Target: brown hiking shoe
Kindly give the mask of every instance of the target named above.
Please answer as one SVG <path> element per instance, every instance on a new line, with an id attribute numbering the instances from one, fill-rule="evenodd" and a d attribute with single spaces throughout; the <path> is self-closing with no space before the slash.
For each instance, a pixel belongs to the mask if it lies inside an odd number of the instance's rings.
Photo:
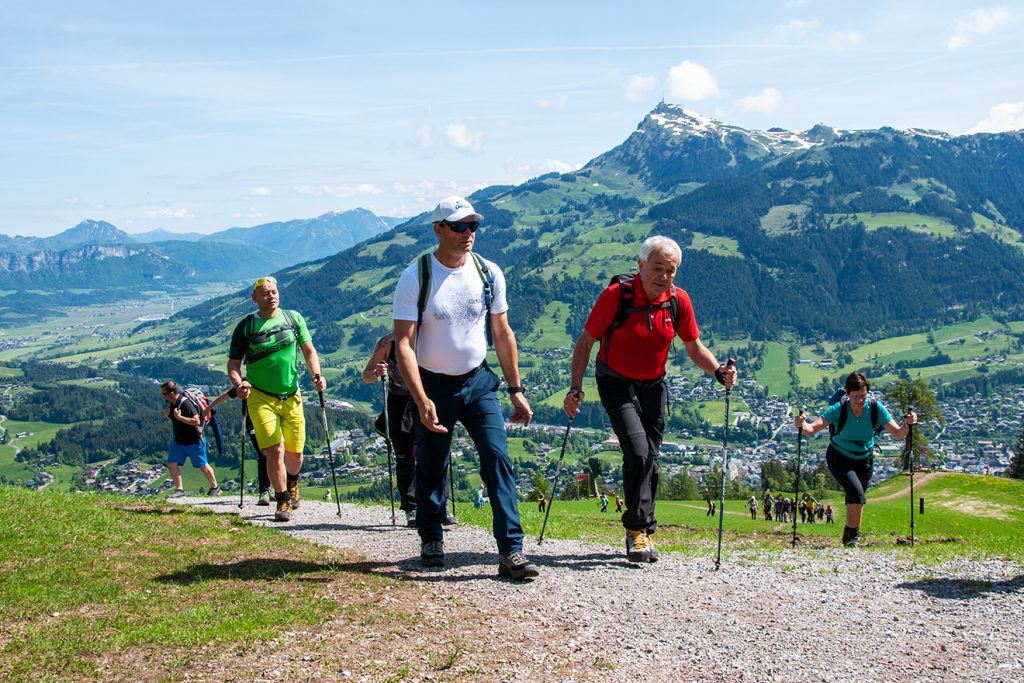
<path id="1" fill-rule="evenodd" d="M 293 508 L 290 500 L 281 500 L 277 502 L 277 506 L 274 520 L 284 522 L 290 521 L 290 515 Z"/>
<path id="2" fill-rule="evenodd" d="M 650 555 L 649 541 L 645 530 L 635 530 L 631 529 L 626 531 L 626 548 L 627 560 L 634 562 L 650 562 Z"/>
<path id="3" fill-rule="evenodd" d="M 297 479 L 293 481 L 289 480 L 287 483 L 287 488 L 290 498 L 291 509 L 296 510 L 300 507 L 300 498 L 298 488 L 298 481 Z"/>

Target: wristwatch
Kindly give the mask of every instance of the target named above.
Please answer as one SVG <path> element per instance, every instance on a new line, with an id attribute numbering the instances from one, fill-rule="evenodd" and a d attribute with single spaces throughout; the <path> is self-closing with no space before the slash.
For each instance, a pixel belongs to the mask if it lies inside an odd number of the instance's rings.
<path id="1" fill-rule="evenodd" d="M 521 385 L 519 386 L 510 386 L 506 389 L 508 394 L 525 393 L 525 388 Z"/>

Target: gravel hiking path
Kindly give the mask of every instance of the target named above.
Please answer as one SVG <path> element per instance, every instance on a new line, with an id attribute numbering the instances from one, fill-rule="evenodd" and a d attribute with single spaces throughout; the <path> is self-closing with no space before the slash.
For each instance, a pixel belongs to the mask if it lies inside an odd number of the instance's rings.
<path id="1" fill-rule="evenodd" d="M 432 571 L 418 565 L 419 540 L 414 529 L 391 526 L 389 509 L 343 504 L 339 518 L 335 504 L 305 500 L 289 524 L 272 522 L 272 508 L 256 507 L 253 496 L 240 511 L 235 497 L 184 499 L 222 513 L 238 513 L 254 524 L 269 525 L 295 537 L 351 551 L 375 573 L 419 583 L 440 603 L 455 603 L 487 619 L 491 628 L 467 643 L 467 658 L 478 658 L 463 677 L 454 669 L 438 673 L 414 673 L 406 680 L 603 681 L 818 681 L 862 683 L 877 681 L 1024 681 L 1024 572 L 1018 563 L 996 560 L 957 560 L 937 566 L 914 565 L 904 553 L 838 549 L 762 551 L 736 550 L 723 555 L 722 569 L 714 571 L 714 547 L 699 556 L 665 553 L 657 564 L 636 565 L 625 560 L 623 547 L 548 538 L 540 547 L 528 536 L 525 551 L 541 570 L 540 578 L 524 584 L 497 578 L 494 538 L 484 530 L 459 525 L 446 532 L 446 567 Z M 373 680 L 353 670 L 348 680 Z"/>

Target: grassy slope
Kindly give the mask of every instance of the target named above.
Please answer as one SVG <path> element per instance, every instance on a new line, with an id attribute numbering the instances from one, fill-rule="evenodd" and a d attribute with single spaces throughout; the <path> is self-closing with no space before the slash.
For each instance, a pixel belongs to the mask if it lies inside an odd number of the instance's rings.
<path id="1" fill-rule="evenodd" d="M 1024 481 L 969 475 L 947 474 L 915 487 L 915 498 L 926 498 L 926 514 L 916 514 L 916 537 L 919 541 L 913 552 L 919 561 L 940 561 L 956 557 L 1000 557 L 1024 562 Z M 868 539 L 866 549 L 894 551 L 905 546 L 897 541 L 909 535 L 909 478 L 898 476 L 870 491 L 862 528 Z M 705 501 L 658 501 L 659 547 L 693 553 L 706 552 L 716 540 L 718 519 L 707 516 Z M 546 537 L 575 538 L 621 545 L 623 532 L 617 514 L 600 514 L 596 500 L 557 501 L 550 517 Z M 750 519 L 744 501 L 726 501 L 726 548 L 753 547 L 769 552 L 790 546 L 791 526 Z M 837 512 L 835 524 L 799 524 L 799 532 L 809 547 L 836 546 L 846 517 L 841 493 L 837 491 L 829 501 Z M 524 529 L 528 535 L 538 535 L 543 518 L 532 503 L 521 504 Z M 482 511 L 468 510 L 459 514 L 462 521 L 490 528 L 490 513 L 486 508 Z M 871 500 L 896 492 L 900 495 L 888 500 Z"/>

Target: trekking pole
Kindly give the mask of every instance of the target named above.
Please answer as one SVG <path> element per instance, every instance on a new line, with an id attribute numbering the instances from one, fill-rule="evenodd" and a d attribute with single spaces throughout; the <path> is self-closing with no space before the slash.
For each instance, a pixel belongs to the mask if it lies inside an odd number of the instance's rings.
<path id="1" fill-rule="evenodd" d="M 341 516 L 340 500 L 338 496 L 338 492 L 335 468 L 330 436 L 328 429 L 324 396 L 322 391 L 318 391 L 320 407 L 321 409 L 322 425 L 325 433 L 326 450 L 330 463 L 335 497 L 337 508 L 337 516 Z"/>
<path id="2" fill-rule="evenodd" d="M 394 486 L 392 472 L 392 448 L 389 416 L 388 385 L 386 377 L 382 375 L 381 380 L 383 403 L 383 411 L 385 419 L 385 434 L 388 466 L 389 488 L 389 495 L 391 507 L 391 517 L 392 525 L 396 526 L 395 515 L 394 492 Z"/>
<path id="3" fill-rule="evenodd" d="M 557 493 L 557 486 L 563 464 L 566 449 L 567 441 L 573 420 L 571 416 L 568 420 L 566 430 L 563 439 L 560 456 L 557 464 L 556 471 L 552 484 L 551 495 L 545 510 L 545 515 L 538 541 L 538 545 L 542 544 L 550 512 Z"/>
<path id="4" fill-rule="evenodd" d="M 914 494 L 914 477 L 915 471 L 913 441 L 913 425 L 909 425 L 907 436 L 905 442 L 905 451 L 907 460 L 909 464 L 910 476 L 910 545 L 913 546 L 915 542 L 915 528 L 914 505 L 915 501 Z M 908 412 L 913 412 L 913 407 L 908 405 Z"/>
<path id="5" fill-rule="evenodd" d="M 724 507 L 726 480 L 729 459 L 728 448 L 729 420 L 731 387 L 726 385 L 725 392 L 725 399 L 723 445 L 723 464 L 718 515 L 719 515 L 719 521 L 717 551 L 715 566 L 716 571 L 720 568 L 720 564 L 724 517 Z M 726 364 L 727 368 L 734 366 L 736 360 L 729 358 Z"/>
<path id="6" fill-rule="evenodd" d="M 795 491 L 793 514 L 793 529 L 792 548 L 795 548 L 797 541 L 797 511 L 796 507 L 799 497 L 799 486 L 800 474 L 801 456 L 803 433 L 802 427 L 798 429 L 797 454 L 796 460 L 797 464 L 796 470 Z M 800 417 L 804 415 L 804 411 L 802 408 L 799 413 Z"/>
<path id="7" fill-rule="evenodd" d="M 244 465 L 245 453 L 246 449 L 247 431 L 246 419 L 247 415 L 247 401 L 242 400 L 242 419 L 240 459 L 240 497 L 238 507 L 242 510 L 244 503 L 245 473 Z"/>
<path id="8" fill-rule="evenodd" d="M 449 455 L 449 472 L 450 494 L 452 513 L 454 517 L 456 513 L 455 486 L 455 480 L 453 458 Z"/>

